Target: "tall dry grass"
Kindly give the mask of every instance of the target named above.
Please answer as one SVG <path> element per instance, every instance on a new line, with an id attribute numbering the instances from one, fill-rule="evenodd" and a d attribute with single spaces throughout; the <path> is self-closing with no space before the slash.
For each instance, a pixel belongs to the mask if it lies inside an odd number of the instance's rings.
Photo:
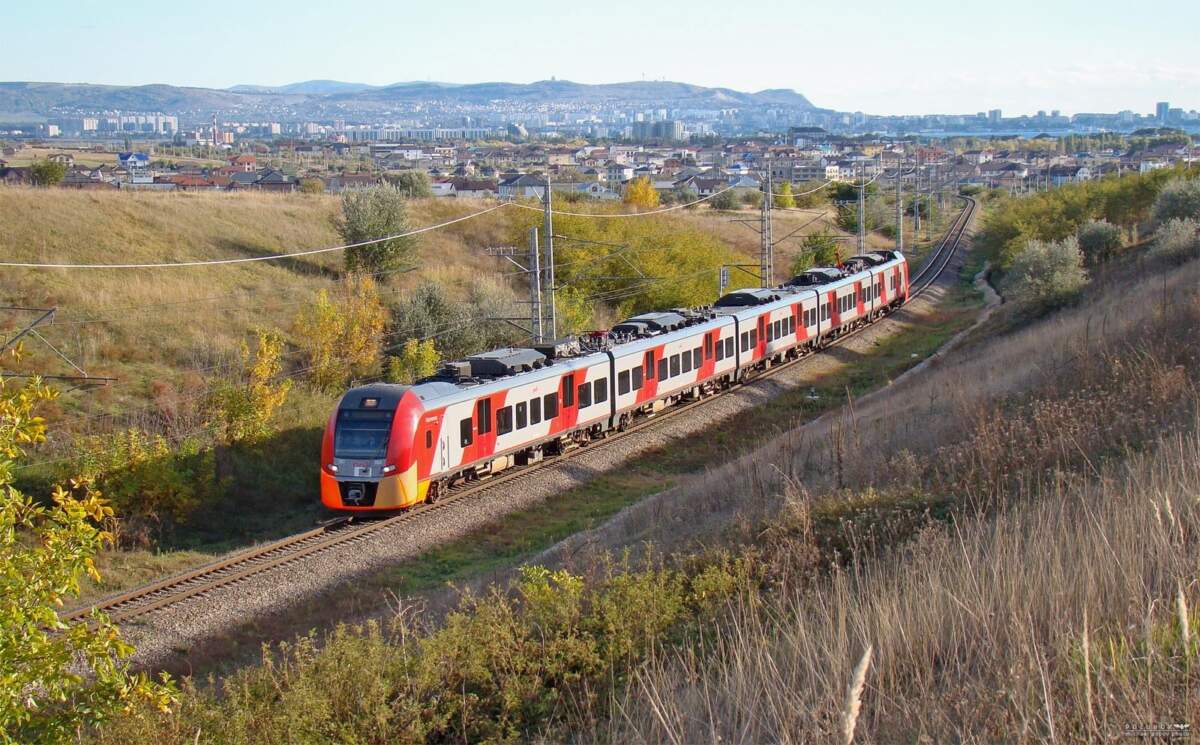
<path id="1" fill-rule="evenodd" d="M 1200 441 L 1194 432 L 1171 436 L 1088 479 L 1056 478 L 1026 490 L 1021 508 L 923 531 L 911 542 L 883 554 L 857 560 L 822 581 L 788 585 L 771 594 L 748 594 L 704 640 L 648 663 L 628 691 L 612 736 L 623 742 L 829 742 L 844 732 L 847 681 L 853 681 L 863 648 L 874 648 L 857 719 L 858 742 L 1089 742 L 1118 737 L 1129 723 L 1180 722 L 1196 726 L 1197 644 L 1185 631 L 1198 620 L 1188 609 L 1200 591 L 1195 560 L 1200 541 Z"/>

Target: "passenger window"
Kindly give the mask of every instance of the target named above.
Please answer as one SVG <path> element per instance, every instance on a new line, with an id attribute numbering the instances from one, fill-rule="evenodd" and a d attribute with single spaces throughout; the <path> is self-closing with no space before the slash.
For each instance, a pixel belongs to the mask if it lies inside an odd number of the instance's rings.
<path id="1" fill-rule="evenodd" d="M 675 377 L 680 375 L 680 356 L 677 354 L 671 356 L 670 361 L 670 377 Z"/>
<path id="2" fill-rule="evenodd" d="M 681 373 L 688 373 L 692 368 L 692 354 L 686 351 L 681 354 Z"/>
<path id="3" fill-rule="evenodd" d="M 725 340 L 726 353 L 726 357 L 730 358 L 734 357 L 735 353 L 735 339 L 732 337 L 730 337 Z"/>
<path id="4" fill-rule="evenodd" d="M 719 340 L 716 346 L 716 361 L 720 361 L 724 359 L 724 343 Z"/>
<path id="5" fill-rule="evenodd" d="M 491 431 L 491 404 L 490 399 L 482 399 L 477 404 L 477 430 L 480 435 L 486 434 Z"/>
<path id="6" fill-rule="evenodd" d="M 511 405 L 497 410 L 496 417 L 497 435 L 503 435 L 512 431 L 513 427 L 512 409 Z"/>
<path id="7" fill-rule="evenodd" d="M 520 429 L 524 428 L 528 425 L 527 406 L 526 402 L 521 402 L 516 404 L 515 408 L 516 422 L 516 428 Z"/>
<path id="8" fill-rule="evenodd" d="M 542 399 L 535 397 L 529 401 L 530 423 L 533 424 L 537 424 L 541 422 L 541 409 Z"/>
<path id="9" fill-rule="evenodd" d="M 574 373 L 564 377 L 562 393 L 562 404 L 564 408 L 568 408 L 574 405 L 574 393 L 575 389 L 574 378 Z"/>
<path id="10" fill-rule="evenodd" d="M 470 417 L 460 420 L 460 446 L 465 448 L 471 445 L 473 440 L 472 425 L 472 421 Z"/>
<path id="11" fill-rule="evenodd" d="M 621 395 L 627 394 L 630 390 L 630 375 L 629 371 L 622 371 L 618 373 L 618 394 Z"/>
<path id="12" fill-rule="evenodd" d="M 750 347 L 752 348 L 757 347 L 758 341 L 757 329 L 753 329 L 749 332 L 750 334 Z"/>
<path id="13" fill-rule="evenodd" d="M 558 394 L 556 392 L 547 394 L 543 398 L 543 406 L 545 418 L 550 420 L 556 417 L 558 413 Z"/>
<path id="14" fill-rule="evenodd" d="M 643 386 L 643 371 L 642 367 L 635 367 L 632 371 L 632 387 L 634 391 L 640 390 Z"/>
<path id="15" fill-rule="evenodd" d="M 658 368 L 657 373 L 659 381 L 668 379 L 668 358 L 663 358 L 658 361 Z"/>
<path id="16" fill-rule="evenodd" d="M 595 381 L 594 387 L 595 399 L 595 403 L 602 403 L 608 400 L 608 390 L 607 379 L 604 378 L 599 380 Z"/>
<path id="17" fill-rule="evenodd" d="M 741 351 L 746 352 L 749 348 L 749 332 L 743 332 L 741 335 Z"/>
<path id="18" fill-rule="evenodd" d="M 766 328 L 766 341 L 771 342 L 774 338 L 774 324 L 768 324 Z"/>
<path id="19" fill-rule="evenodd" d="M 702 360 L 702 350 L 699 346 L 693 350 L 693 367 L 697 369 L 701 368 Z"/>
<path id="20" fill-rule="evenodd" d="M 591 384 L 585 382 L 578 386 L 578 394 L 579 408 L 585 408 L 591 405 Z"/>

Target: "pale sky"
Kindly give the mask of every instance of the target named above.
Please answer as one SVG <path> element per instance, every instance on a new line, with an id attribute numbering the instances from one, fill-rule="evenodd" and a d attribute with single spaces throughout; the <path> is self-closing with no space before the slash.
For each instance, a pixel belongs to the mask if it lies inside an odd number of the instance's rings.
<path id="1" fill-rule="evenodd" d="M 380 84 L 414 80 L 529 82 L 552 77 L 590 83 L 662 79 L 747 90 L 794 88 L 821 107 L 881 114 L 966 113 L 1001 107 L 1006 116 L 1057 108 L 1067 113 L 1129 109 L 1149 113 L 1159 99 L 1187 109 L 1200 108 L 1200 2 L 1189 0 L 1131 3 L 1103 0 L 1016 0 L 982 3 L 969 0 L 780 2 L 720 0 L 590 1 L 330 3 L 307 0 L 252 0 L 242 3 L 61 0 L 57 2 L 18 2 L 5 9 L 0 35 L 0 79 L 119 84 L 164 83 L 222 88 L 241 83 L 276 85 L 316 78 Z"/>

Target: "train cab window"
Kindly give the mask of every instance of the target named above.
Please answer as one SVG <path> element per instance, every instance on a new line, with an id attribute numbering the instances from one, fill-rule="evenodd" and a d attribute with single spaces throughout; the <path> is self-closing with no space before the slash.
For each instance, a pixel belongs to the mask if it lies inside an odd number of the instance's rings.
<path id="1" fill-rule="evenodd" d="M 528 426 L 528 415 L 526 402 L 520 402 L 515 405 L 516 429 L 522 429 Z"/>
<path id="2" fill-rule="evenodd" d="M 693 367 L 698 370 L 702 364 L 702 347 L 698 347 L 694 349 L 692 354 L 693 358 Z"/>
<path id="3" fill-rule="evenodd" d="M 631 380 L 632 389 L 636 391 L 641 389 L 643 386 L 643 367 L 636 367 L 631 370 L 632 376 L 632 382 Z"/>
<path id="4" fill-rule="evenodd" d="M 724 359 L 724 351 L 725 347 L 724 342 L 718 340 L 716 347 L 716 361 L 720 361 Z"/>
<path id="5" fill-rule="evenodd" d="M 735 353 L 735 339 L 732 337 L 730 337 L 725 340 L 726 356 L 728 358 L 732 358 Z"/>
<path id="6" fill-rule="evenodd" d="M 618 373 L 618 394 L 623 395 L 629 393 L 630 389 L 630 375 L 629 371 L 622 371 Z"/>
<path id="7" fill-rule="evenodd" d="M 596 403 L 602 403 L 608 400 L 608 385 L 606 377 L 598 380 L 594 384 L 594 399 Z"/>
<path id="8" fill-rule="evenodd" d="M 497 410 L 496 415 L 496 426 L 498 435 L 503 435 L 513 431 L 513 412 L 511 406 L 507 406 Z"/>
<path id="9" fill-rule="evenodd" d="M 529 406 L 530 424 L 535 425 L 541 422 L 542 404 L 542 399 L 535 397 L 529 401 Z"/>
<path id="10" fill-rule="evenodd" d="M 558 395 L 556 391 L 543 396 L 543 407 L 545 418 L 548 420 L 555 418 L 558 413 Z"/>
<path id="11" fill-rule="evenodd" d="M 482 399 L 477 404 L 477 432 L 481 435 L 488 434 L 491 430 L 491 403 L 490 399 Z"/>
<path id="12" fill-rule="evenodd" d="M 574 380 L 574 374 L 565 375 L 562 387 L 562 404 L 564 408 L 571 408 L 574 404 L 575 387 Z"/>
<path id="13" fill-rule="evenodd" d="M 465 448 L 471 445 L 473 441 L 472 422 L 471 417 L 460 420 L 460 446 Z"/>
<path id="14" fill-rule="evenodd" d="M 691 371 L 692 367 L 692 354 L 688 351 L 684 351 L 681 355 L 681 373 L 686 373 Z"/>
<path id="15" fill-rule="evenodd" d="M 704 341 L 704 355 L 706 359 L 713 359 L 713 345 L 712 338 L 706 334 Z"/>
<path id="16" fill-rule="evenodd" d="M 579 408 L 582 409 L 592 405 L 591 384 L 585 382 L 578 386 L 578 394 Z"/>
<path id="17" fill-rule="evenodd" d="M 675 377 L 680 375 L 680 355 L 676 354 L 670 357 L 670 377 Z"/>
<path id="18" fill-rule="evenodd" d="M 667 358 L 664 357 L 659 360 L 657 374 L 659 380 L 666 380 L 669 376 L 668 366 L 669 362 Z"/>
<path id="19" fill-rule="evenodd" d="M 655 374 L 654 353 L 653 351 L 646 352 L 644 357 L 643 372 L 645 379 L 654 379 Z"/>

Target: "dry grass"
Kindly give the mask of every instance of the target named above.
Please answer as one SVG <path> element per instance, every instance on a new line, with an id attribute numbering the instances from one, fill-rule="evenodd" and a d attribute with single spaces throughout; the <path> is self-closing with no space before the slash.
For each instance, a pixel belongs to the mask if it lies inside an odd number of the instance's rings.
<path id="1" fill-rule="evenodd" d="M 1195 727 L 1196 644 L 1183 638 L 1178 594 L 1195 598 L 1199 590 L 1194 559 L 1200 533 L 1200 443 L 1193 434 L 1165 438 L 1156 449 L 1078 484 L 1063 480 L 1029 490 L 1027 507 L 943 529 L 929 528 L 911 542 L 875 558 L 867 557 L 818 582 L 788 584 L 769 596 L 755 594 L 731 608 L 726 620 L 700 643 L 648 663 L 629 692 L 615 740 L 629 742 L 828 742 L 843 722 L 846 681 L 856 679 L 853 664 L 867 644 L 876 650 L 857 722 L 860 742 L 1086 742 L 1118 736 L 1128 723 L 1188 722 Z"/>

